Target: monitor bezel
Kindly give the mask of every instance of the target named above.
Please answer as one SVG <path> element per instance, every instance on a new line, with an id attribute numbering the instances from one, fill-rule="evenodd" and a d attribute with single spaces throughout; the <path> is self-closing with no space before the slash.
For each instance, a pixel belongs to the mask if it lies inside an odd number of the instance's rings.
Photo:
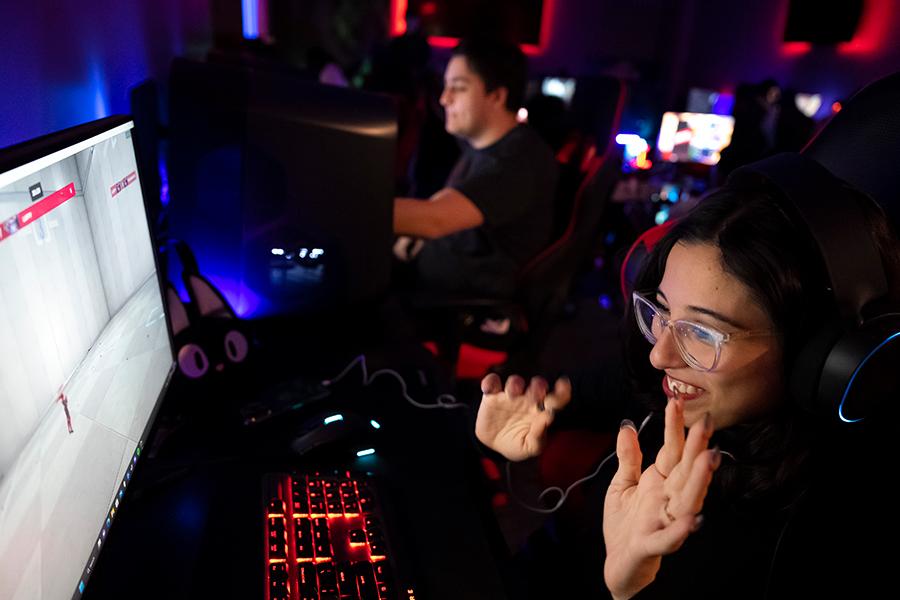
<path id="1" fill-rule="evenodd" d="M 139 147 L 134 138 L 139 135 L 134 126 L 134 119 L 128 115 L 113 115 L 35 138 L 0 149 L 0 175 L 59 152 L 116 128 L 126 125 L 131 133 L 131 144 L 134 152 L 139 181 L 145 181 L 146 174 L 143 170 Z M 151 219 L 145 187 L 141 184 L 141 193 L 145 216 L 154 248 L 152 253 L 157 277 L 157 283 L 163 303 L 170 354 L 170 366 L 147 422 L 137 442 L 136 456 L 140 456 L 150 440 L 157 422 L 159 411 L 169 387 L 176 367 L 174 338 L 166 300 L 166 285 L 161 267 L 154 225 Z M 80 582 L 86 586 L 106 543 L 98 549 L 95 544 L 85 562 L 80 581 L 73 582 L 74 589 L 73 598 L 79 598 L 82 593 L 79 589 Z M 131 480 L 134 473 L 144 461 L 138 458 L 133 464 Z M 128 505 L 126 499 L 130 493 L 125 489 L 119 506 Z M 106 522 L 102 520 L 98 527 L 98 539 Z M 112 528 L 111 524 L 106 530 L 107 539 Z"/>

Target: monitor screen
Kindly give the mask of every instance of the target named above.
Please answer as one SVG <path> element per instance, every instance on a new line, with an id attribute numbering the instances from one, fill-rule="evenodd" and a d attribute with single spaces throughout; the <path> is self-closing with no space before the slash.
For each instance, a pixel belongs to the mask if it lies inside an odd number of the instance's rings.
<path id="1" fill-rule="evenodd" d="M 673 162 L 687 162 L 714 165 L 719 162 L 721 151 L 730 144 L 734 126 L 734 118 L 730 116 L 700 113 L 683 113 L 667 112 L 663 116 L 658 139 L 657 150 L 662 160 Z"/>
<path id="2" fill-rule="evenodd" d="M 568 106 L 571 102 L 576 88 L 576 80 L 573 78 L 547 77 L 542 80 L 541 89 L 542 93 L 546 96 L 551 96 L 561 98 Z"/>
<path id="3" fill-rule="evenodd" d="M 123 117 L 112 117 L 0 151 L 0 416 L 0 598 L 61 599 L 79 598 L 122 502 L 128 499 L 127 487 L 174 362 L 132 138 L 132 121 Z"/>
<path id="4" fill-rule="evenodd" d="M 720 115 L 731 115 L 733 111 L 735 98 L 733 93 L 707 89 L 697 88 L 691 88 L 688 93 L 686 111 L 694 113 L 710 113 Z"/>

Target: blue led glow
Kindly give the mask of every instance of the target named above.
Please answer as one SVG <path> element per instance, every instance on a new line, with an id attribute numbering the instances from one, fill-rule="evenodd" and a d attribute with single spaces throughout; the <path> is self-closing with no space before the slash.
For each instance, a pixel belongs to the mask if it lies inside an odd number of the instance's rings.
<path id="1" fill-rule="evenodd" d="M 888 337 L 869 353 L 860 363 L 855 370 L 848 384 L 845 389 L 839 406 L 838 413 L 840 419 L 845 422 L 850 423 L 860 422 L 864 417 L 853 419 L 849 419 L 844 416 L 843 411 L 845 402 L 855 379 L 860 371 L 869 359 L 879 351 L 883 347 L 894 339 L 900 336 L 900 331 L 892 334 Z"/>
<path id="2" fill-rule="evenodd" d="M 657 225 L 661 225 L 667 221 L 669 217 L 669 212 L 668 208 L 663 208 L 656 213 L 654 220 Z"/>
<path id="3" fill-rule="evenodd" d="M 259 25 L 258 0 L 242 0 L 242 9 L 243 37 L 246 39 L 259 39 Z"/>
<path id="4" fill-rule="evenodd" d="M 370 422 L 371 426 L 375 429 L 379 429 L 382 427 L 381 426 L 378 422 L 373 419 L 374 420 L 370 420 Z"/>
<path id="5" fill-rule="evenodd" d="M 372 448 L 367 448 L 369 449 L 361 450 L 356 453 L 357 457 L 363 457 L 369 455 L 375 454 L 375 450 Z"/>
<path id="6" fill-rule="evenodd" d="M 336 414 L 325 418 L 324 420 L 324 424 L 327 425 L 333 422 L 340 421 L 344 419 L 342 415 L 340 414 Z"/>

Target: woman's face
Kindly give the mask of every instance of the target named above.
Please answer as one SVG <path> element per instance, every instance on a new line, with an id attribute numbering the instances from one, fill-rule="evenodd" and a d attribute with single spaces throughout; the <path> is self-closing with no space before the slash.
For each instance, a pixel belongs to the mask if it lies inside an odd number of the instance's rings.
<path id="1" fill-rule="evenodd" d="M 650 360 L 654 367 L 665 372 L 662 384 L 667 397 L 683 399 L 685 423 L 688 427 L 709 412 L 716 429 L 756 420 L 772 409 L 783 397 L 782 350 L 777 336 L 767 335 L 735 339 L 723 344 L 718 364 L 712 371 L 702 372 L 687 365 L 675 345 L 670 327 L 659 337 L 650 354 Z M 657 291 L 655 302 L 671 320 L 690 320 L 729 334 L 751 330 L 773 330 L 773 324 L 761 306 L 754 300 L 748 287 L 723 270 L 720 250 L 712 244 L 687 244 L 679 242 L 672 249 L 667 259 L 664 275 Z"/>

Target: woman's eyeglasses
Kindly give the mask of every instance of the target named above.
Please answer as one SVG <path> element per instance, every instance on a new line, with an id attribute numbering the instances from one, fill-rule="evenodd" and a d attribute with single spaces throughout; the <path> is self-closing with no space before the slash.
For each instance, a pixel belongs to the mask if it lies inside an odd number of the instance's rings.
<path id="1" fill-rule="evenodd" d="M 719 361 L 723 344 L 736 339 L 767 335 L 773 335 L 772 330 L 745 331 L 733 333 L 725 333 L 709 326 L 685 320 L 671 320 L 664 315 L 661 309 L 649 300 L 634 291 L 633 296 L 633 304 L 636 321 L 643 335 L 654 346 L 666 328 L 671 328 L 675 345 L 684 361 L 692 368 L 706 372 L 713 370 Z"/>

